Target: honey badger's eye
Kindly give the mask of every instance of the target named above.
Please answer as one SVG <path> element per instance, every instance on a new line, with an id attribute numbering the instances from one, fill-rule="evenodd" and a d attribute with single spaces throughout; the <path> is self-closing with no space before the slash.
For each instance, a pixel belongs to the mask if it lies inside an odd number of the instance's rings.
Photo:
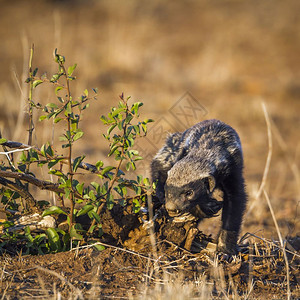
<path id="1" fill-rule="evenodd" d="M 194 191 L 193 193 L 193 190 L 189 190 L 185 192 L 185 195 L 189 197 L 193 195 Z"/>

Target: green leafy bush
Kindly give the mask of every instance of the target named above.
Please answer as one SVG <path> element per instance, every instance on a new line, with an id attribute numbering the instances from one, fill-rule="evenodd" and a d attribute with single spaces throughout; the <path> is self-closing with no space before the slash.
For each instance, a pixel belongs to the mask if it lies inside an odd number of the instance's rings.
<path id="1" fill-rule="evenodd" d="M 136 165 L 142 158 L 134 148 L 135 138 L 147 135 L 147 126 L 151 119 L 139 120 L 139 111 L 144 103 L 138 102 L 130 104 L 130 97 L 126 97 L 122 94 L 117 106 L 111 108 L 109 113 L 100 117 L 101 121 L 107 126 L 107 131 L 103 136 L 109 144 L 108 155 L 114 158 L 114 164 L 106 166 L 101 159 L 94 164 L 85 163 L 85 155 L 74 157 L 74 149 L 84 134 L 81 126 L 82 112 L 89 108 L 89 102 L 96 99 L 98 89 L 86 90 L 78 97 L 74 97 L 70 88 L 72 81 L 76 80 L 74 74 L 77 64 L 66 67 L 65 57 L 54 51 L 54 59 L 58 67 L 57 72 L 49 78 L 45 75 L 38 76 L 38 68 L 32 69 L 33 51 L 32 47 L 29 62 L 29 75 L 26 81 L 29 85 L 28 109 L 29 121 L 29 136 L 27 145 L 1 138 L 0 142 L 8 160 L 0 165 L 0 188 L 1 201 L 5 208 L 9 221 L 2 222 L 3 232 L 1 238 L 1 246 L 20 241 L 24 244 L 25 253 L 43 253 L 64 251 L 76 246 L 81 242 L 89 242 L 102 235 L 101 212 L 105 206 L 111 210 L 115 204 L 125 207 L 130 203 L 133 208 L 133 213 L 137 213 L 153 190 L 148 178 L 139 175 L 135 179 L 128 179 L 127 172 L 136 169 Z M 46 228 L 43 233 L 32 233 L 28 226 L 22 234 L 18 234 L 11 230 L 15 224 L 11 220 L 13 214 L 27 215 L 38 211 L 44 217 L 48 215 L 65 216 L 67 226 L 65 230 L 58 228 Z M 33 110 L 37 110 L 41 113 L 39 120 L 45 122 L 52 119 L 54 124 L 63 122 L 64 127 L 59 138 L 62 143 L 62 150 L 57 149 L 49 143 L 44 144 L 40 149 L 32 145 L 32 136 L 35 126 L 33 122 Z M 46 201 L 37 201 L 30 192 L 31 185 L 57 193 L 62 205 L 56 206 L 50 206 Z M 34 101 L 34 91 L 41 85 L 49 84 L 53 86 L 56 100 L 44 106 Z M 51 182 L 38 179 L 33 170 L 33 165 L 47 168 L 49 173 L 56 179 Z M 83 169 L 94 174 L 95 180 L 89 183 L 78 181 L 79 170 Z M 76 220 L 83 216 L 88 217 L 90 221 L 89 228 L 85 228 Z M 23 150 L 18 162 L 14 162 L 11 156 L 11 152 Z M 68 208 L 64 203 L 67 198 L 70 204 Z M 10 152 L 7 148 L 16 148 Z M 67 154 L 56 154 L 61 151 Z M 80 208 L 75 209 L 77 203 Z"/>

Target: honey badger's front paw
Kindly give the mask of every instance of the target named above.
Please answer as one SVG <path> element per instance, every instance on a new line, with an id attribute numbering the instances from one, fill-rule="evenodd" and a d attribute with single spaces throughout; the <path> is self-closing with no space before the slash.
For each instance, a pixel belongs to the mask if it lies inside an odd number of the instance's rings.
<path id="1" fill-rule="evenodd" d="M 237 244 L 238 234 L 237 232 L 233 231 L 229 231 L 222 229 L 221 230 L 218 237 L 217 246 L 217 252 L 222 252 L 226 254 L 233 255 L 237 254 L 239 252 Z"/>

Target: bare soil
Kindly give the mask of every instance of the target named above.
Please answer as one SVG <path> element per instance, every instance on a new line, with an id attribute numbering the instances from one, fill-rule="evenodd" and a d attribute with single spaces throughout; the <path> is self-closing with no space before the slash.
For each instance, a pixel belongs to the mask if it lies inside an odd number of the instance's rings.
<path id="1" fill-rule="evenodd" d="M 87 298 L 114 298 L 125 299 L 139 296 L 146 293 L 147 297 L 157 299 L 151 293 L 154 286 L 163 284 L 168 275 L 169 284 L 166 289 L 170 288 L 170 283 L 180 276 L 182 285 L 193 284 L 189 295 L 201 299 L 202 295 L 200 289 L 194 283 L 196 278 L 205 278 L 207 284 L 213 287 L 209 294 L 218 298 L 222 296 L 221 286 L 223 282 L 230 293 L 240 296 L 250 294 L 250 298 L 263 297 L 271 298 L 276 293 L 276 299 L 285 298 L 287 293 L 286 267 L 283 255 L 278 243 L 263 239 L 252 242 L 243 242 L 239 245 L 241 250 L 240 254 L 234 258 L 214 254 L 214 243 L 213 239 L 199 231 L 193 242 L 191 251 L 184 248 L 188 232 L 195 224 L 189 223 L 175 223 L 167 217 L 163 210 L 160 215 L 155 221 L 153 227 L 146 226 L 137 216 L 126 212 L 116 214 L 117 206 L 113 212 L 107 211 L 103 213 L 104 234 L 101 242 L 106 248 L 102 251 L 98 251 L 89 246 L 83 246 L 68 252 L 36 256 L 9 255 L 5 254 L 0 258 L 1 274 L 1 294 L 9 299 L 23 299 L 39 297 L 48 299 L 61 297 L 74 299 Z M 289 285 L 291 291 L 292 299 L 299 297 L 300 246 L 300 236 L 291 238 L 286 246 L 290 274 Z M 164 294 L 164 287 L 160 292 Z M 252 281 L 253 289 L 250 288 Z"/>

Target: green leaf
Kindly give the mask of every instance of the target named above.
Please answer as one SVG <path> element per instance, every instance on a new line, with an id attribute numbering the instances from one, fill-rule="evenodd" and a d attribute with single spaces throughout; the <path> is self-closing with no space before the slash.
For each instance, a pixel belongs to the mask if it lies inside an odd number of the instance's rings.
<path id="1" fill-rule="evenodd" d="M 39 79 L 40 80 L 37 80 L 33 81 L 32 86 L 34 88 L 36 88 L 39 84 L 43 83 L 43 81 Z"/>
<path id="2" fill-rule="evenodd" d="M 96 243 L 94 244 L 91 243 L 91 244 L 96 250 L 101 251 L 105 250 L 105 247 L 102 245 Z"/>
<path id="3" fill-rule="evenodd" d="M 61 160 L 57 159 L 53 159 L 55 160 L 51 160 L 48 164 L 48 167 L 49 169 L 53 167 L 55 165 Z"/>
<path id="4" fill-rule="evenodd" d="M 134 200 L 133 198 L 133 209 L 134 213 L 138 213 L 140 211 L 141 205 L 139 201 L 135 198 Z"/>
<path id="5" fill-rule="evenodd" d="M 62 141 L 68 141 L 68 137 L 65 135 L 63 136 L 59 136 L 59 140 Z"/>
<path id="6" fill-rule="evenodd" d="M 142 181 L 142 176 L 141 175 L 137 175 L 137 181 L 140 185 Z"/>
<path id="7" fill-rule="evenodd" d="M 84 94 L 87 98 L 89 94 L 87 89 L 84 90 Z"/>
<path id="8" fill-rule="evenodd" d="M 46 156 L 45 148 L 46 146 L 44 143 L 41 147 L 41 150 L 40 150 L 43 156 Z"/>
<path id="9" fill-rule="evenodd" d="M 118 124 L 114 124 L 110 126 L 107 131 L 107 134 L 110 135 L 110 134 L 117 125 Z"/>
<path id="10" fill-rule="evenodd" d="M 77 232 L 83 230 L 79 227 L 81 226 L 77 226 L 80 224 L 75 224 L 71 227 L 70 231 L 70 235 L 72 239 L 77 240 L 83 240 L 83 236 Z"/>
<path id="11" fill-rule="evenodd" d="M 70 100 L 65 106 L 65 115 L 67 116 L 71 114 L 72 112 L 72 108 Z"/>
<path id="12" fill-rule="evenodd" d="M 81 196 L 83 193 L 84 183 L 79 184 L 79 182 L 76 186 L 76 189 Z"/>
<path id="13" fill-rule="evenodd" d="M 50 174 L 52 174 L 58 176 L 64 176 L 64 175 L 61 171 L 57 170 L 51 170 L 47 173 Z"/>
<path id="14" fill-rule="evenodd" d="M 116 168 L 112 166 L 107 166 L 109 167 L 106 167 L 102 170 L 101 175 L 104 175 L 110 171 Z"/>
<path id="15" fill-rule="evenodd" d="M 56 111 L 53 111 L 47 115 L 47 119 L 49 120 L 50 118 L 56 114 Z"/>
<path id="16" fill-rule="evenodd" d="M 42 121 L 48 117 L 45 115 L 43 115 L 39 117 L 39 121 Z"/>
<path id="17" fill-rule="evenodd" d="M 23 151 L 20 157 L 20 161 L 23 162 L 27 161 L 27 157 L 24 151 Z"/>
<path id="18" fill-rule="evenodd" d="M 83 156 L 77 157 L 75 158 L 73 164 L 73 171 L 76 172 L 81 162 L 84 160 L 85 156 L 86 155 L 81 155 Z"/>
<path id="19" fill-rule="evenodd" d="M 72 75 L 74 71 L 77 66 L 76 62 L 74 65 L 69 67 L 68 70 L 68 76 L 72 76 Z"/>
<path id="20" fill-rule="evenodd" d="M 89 216 L 91 220 L 92 218 L 95 219 L 95 220 L 99 225 L 101 222 L 100 216 L 93 210 L 91 210 L 88 212 L 88 216 Z"/>
<path id="21" fill-rule="evenodd" d="M 55 118 L 54 121 L 55 124 L 61 121 L 63 119 L 59 117 L 57 118 Z"/>
<path id="22" fill-rule="evenodd" d="M 56 109 L 57 108 L 58 108 L 57 104 L 53 103 L 50 103 L 46 104 L 47 107 Z"/>
<path id="23" fill-rule="evenodd" d="M 64 144 L 63 143 L 62 148 L 65 148 L 63 149 L 70 147 L 70 144 Z"/>
<path id="24" fill-rule="evenodd" d="M 115 117 L 116 116 L 121 112 L 125 111 L 126 108 L 120 107 L 122 108 L 115 109 L 113 112 L 112 110 L 111 117 Z"/>
<path id="25" fill-rule="evenodd" d="M 144 185 L 149 186 L 150 186 L 150 182 L 149 177 L 148 179 L 147 177 L 143 179 L 143 181 Z"/>
<path id="26" fill-rule="evenodd" d="M 34 76 L 36 76 L 38 69 L 39 68 L 35 68 L 32 74 Z"/>
<path id="27" fill-rule="evenodd" d="M 137 125 L 132 126 L 134 127 L 135 133 L 139 135 L 140 133 L 140 127 Z"/>
<path id="28" fill-rule="evenodd" d="M 113 207 L 114 205 L 114 197 L 112 193 L 109 193 L 107 196 L 106 200 L 107 202 L 107 207 L 110 211 Z"/>
<path id="29" fill-rule="evenodd" d="M 108 120 L 103 114 L 100 118 L 101 121 L 105 124 L 109 123 L 108 122 Z"/>
<path id="30" fill-rule="evenodd" d="M 88 106 L 90 105 L 88 102 L 87 104 L 83 106 L 82 110 L 84 110 L 90 107 Z"/>
<path id="31" fill-rule="evenodd" d="M 51 146 L 52 145 L 49 145 L 46 150 L 46 154 L 47 154 L 52 157 L 53 155 L 54 157 L 54 152 Z"/>
<path id="32" fill-rule="evenodd" d="M 142 102 L 137 102 L 133 104 L 131 108 L 131 112 L 135 114 L 137 114 L 140 107 L 144 105 L 143 104 Z"/>
<path id="33" fill-rule="evenodd" d="M 100 185 L 96 182 L 91 182 L 91 184 L 95 189 L 97 193 L 100 193 Z"/>
<path id="34" fill-rule="evenodd" d="M 84 134 L 84 132 L 80 131 L 79 131 L 74 135 L 73 140 L 75 141 L 81 138 Z"/>
<path id="35" fill-rule="evenodd" d="M 153 122 L 155 121 L 152 119 L 146 119 L 142 122 L 146 124 L 148 123 Z"/>
<path id="36" fill-rule="evenodd" d="M 91 211 L 94 207 L 92 204 L 86 204 L 86 205 L 82 207 L 80 211 L 77 211 L 79 212 L 75 215 L 78 217 L 86 214 Z"/>
<path id="37" fill-rule="evenodd" d="M 67 213 L 65 212 L 60 208 L 56 206 L 50 206 L 52 207 L 48 208 L 45 210 L 44 211 L 42 215 L 42 217 L 53 214 L 62 214 L 67 215 Z"/>
<path id="38" fill-rule="evenodd" d="M 0 138 L 0 144 L 6 143 L 7 141 L 8 140 L 4 138 Z"/>
<path id="39" fill-rule="evenodd" d="M 64 88 L 61 86 L 59 86 L 55 88 L 55 94 L 58 95 L 58 92 Z"/>
<path id="40" fill-rule="evenodd" d="M 31 232 L 29 226 L 27 226 L 26 228 L 25 226 L 24 232 L 25 230 L 25 235 L 29 242 L 33 242 L 34 240 L 34 239 L 31 234 Z"/>
<path id="41" fill-rule="evenodd" d="M 92 190 L 90 190 L 88 195 L 91 200 L 95 201 L 96 199 L 95 192 Z"/>
<path id="42" fill-rule="evenodd" d="M 46 233 L 48 237 L 48 239 L 50 246 L 52 252 L 57 252 L 61 251 L 61 242 L 59 236 L 57 232 L 54 228 L 48 228 L 46 231 Z"/>
<path id="43" fill-rule="evenodd" d="M 137 157 L 134 157 L 133 161 L 136 161 L 143 160 L 143 157 L 139 156 L 135 156 Z"/>
<path id="44" fill-rule="evenodd" d="M 96 165 L 95 165 L 98 170 L 100 170 L 100 168 L 104 165 L 103 161 L 99 160 L 100 161 L 97 161 Z"/>
<path id="45" fill-rule="evenodd" d="M 109 151 L 108 157 L 109 157 L 121 146 L 117 145 L 113 147 L 112 146 L 110 153 Z"/>

